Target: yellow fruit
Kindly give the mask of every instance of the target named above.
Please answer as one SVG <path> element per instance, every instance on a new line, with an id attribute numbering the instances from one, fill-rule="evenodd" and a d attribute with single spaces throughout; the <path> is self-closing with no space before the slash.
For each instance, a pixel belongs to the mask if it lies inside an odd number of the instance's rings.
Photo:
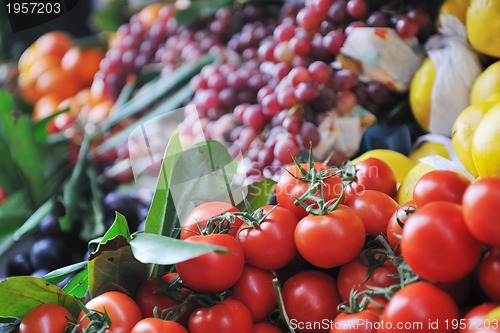
<path id="1" fill-rule="evenodd" d="M 485 102 L 500 102 L 500 91 L 493 93 L 486 98 Z"/>
<path id="2" fill-rule="evenodd" d="M 449 154 L 444 144 L 433 142 L 426 141 L 421 143 L 409 156 L 410 160 L 415 164 L 419 163 L 420 159 L 427 156 L 438 155 L 443 157 L 449 159 Z"/>
<path id="3" fill-rule="evenodd" d="M 414 164 L 407 156 L 398 152 L 386 149 L 376 149 L 367 152 L 358 157 L 352 161 L 354 164 L 372 157 L 377 158 L 387 163 L 394 173 L 396 177 L 397 183 L 402 183 L 408 172 L 413 168 Z"/>
<path id="4" fill-rule="evenodd" d="M 453 147 L 458 158 L 469 172 L 476 177 L 479 176 L 472 158 L 472 140 L 476 129 L 482 118 L 495 103 L 491 102 L 484 102 L 469 106 L 461 113 L 455 122 L 452 133 L 452 139 Z"/>
<path id="5" fill-rule="evenodd" d="M 465 26 L 467 7 L 469 6 L 470 0 L 446 0 L 441 7 L 439 13 L 442 14 L 450 14 L 456 16 Z"/>
<path id="6" fill-rule="evenodd" d="M 496 322 L 500 321 L 500 306 L 498 306 L 490 312 L 489 312 L 485 318 L 488 321 L 493 323 L 495 320 Z"/>
<path id="7" fill-rule="evenodd" d="M 428 58 L 424 60 L 421 66 L 415 74 L 411 82 L 410 89 L 410 105 L 415 119 L 424 130 L 428 131 L 431 105 L 432 88 L 434 83 L 436 72 L 435 68 L 431 60 Z"/>
<path id="8" fill-rule="evenodd" d="M 413 192 L 415 185 L 422 176 L 431 171 L 436 169 L 434 167 L 424 163 L 420 162 L 411 169 L 408 173 L 406 177 L 401 184 L 399 188 L 397 193 L 396 200 L 399 204 L 403 204 L 413 199 Z"/>
<path id="9" fill-rule="evenodd" d="M 493 57 L 500 58 L 500 43 L 498 39 L 500 35 L 500 0 L 472 0 L 467 10 L 466 19 L 466 28 L 469 41 L 474 48 L 485 54 Z"/>
<path id="10" fill-rule="evenodd" d="M 472 140 L 472 157 L 478 173 L 479 177 L 492 176 L 500 177 L 500 145 L 498 144 L 500 141 L 500 103 L 496 103 L 483 117 L 477 127 Z"/>
<path id="11" fill-rule="evenodd" d="M 470 95 L 471 105 L 476 104 L 485 101 L 492 94 L 500 91 L 500 61 L 497 61 L 484 70 L 476 79 L 473 84 L 471 88 L 471 97 Z"/>

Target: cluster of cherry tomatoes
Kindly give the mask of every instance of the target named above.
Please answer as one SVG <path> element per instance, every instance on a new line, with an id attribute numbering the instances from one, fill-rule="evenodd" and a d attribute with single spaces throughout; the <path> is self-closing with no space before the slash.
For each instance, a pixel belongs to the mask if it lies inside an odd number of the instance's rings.
<path id="1" fill-rule="evenodd" d="M 211 202 L 199 205 L 185 218 L 180 236 L 183 241 L 221 246 L 227 251 L 211 252 L 177 264 L 166 274 L 145 280 L 133 296 L 115 291 L 103 293 L 89 301 L 77 320 L 67 320 L 72 316 L 53 305 L 50 311 L 32 310 L 22 321 L 20 333 L 34 332 L 27 327 L 38 327 L 42 316 L 58 317 L 43 322 L 54 322 L 52 333 L 62 332 L 67 325 L 92 331 L 91 326 L 109 327 L 106 332 L 274 333 L 292 331 L 301 333 L 326 332 L 438 332 L 483 333 L 500 332 L 499 318 L 493 315 L 500 304 L 500 214 L 496 206 L 500 201 L 500 178 L 483 178 L 472 182 L 462 175 L 453 171 L 435 170 L 424 175 L 415 186 L 413 200 L 400 207 L 394 199 L 398 185 L 391 167 L 379 159 L 369 159 L 337 169 L 315 162 L 293 165 L 284 172 L 275 188 L 277 205 L 268 205 L 244 212 L 227 203 Z"/>

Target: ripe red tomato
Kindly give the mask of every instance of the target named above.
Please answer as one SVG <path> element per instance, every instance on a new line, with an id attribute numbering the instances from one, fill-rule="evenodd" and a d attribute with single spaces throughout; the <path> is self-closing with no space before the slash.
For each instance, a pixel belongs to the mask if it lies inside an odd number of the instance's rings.
<path id="1" fill-rule="evenodd" d="M 168 285 L 179 275 L 176 273 L 168 273 L 160 277 L 152 277 L 144 281 L 139 288 L 136 295 L 136 301 L 142 312 L 144 318 L 153 317 L 154 315 L 154 308 L 156 307 L 159 315 L 161 315 L 163 310 L 179 305 L 186 299 L 191 292 L 188 288 L 181 288 L 179 284 L 174 286 L 170 289 L 168 287 L 164 289 L 159 279 L 163 279 L 164 284 Z M 178 321 L 183 325 L 187 325 L 188 318 L 193 310 L 199 306 L 194 300 L 188 303 L 186 307 L 181 309 Z"/>
<path id="2" fill-rule="evenodd" d="M 218 253 L 214 251 L 186 261 L 176 264 L 176 269 L 184 284 L 194 290 L 202 292 L 220 292 L 233 286 L 238 280 L 243 272 L 244 262 L 244 256 L 243 251 L 238 241 L 232 236 L 225 234 L 214 234 L 205 236 L 192 236 L 185 240 L 188 242 L 199 243 L 222 246 L 228 249 L 231 253 Z"/>
<path id="3" fill-rule="evenodd" d="M 237 234 L 237 238 L 244 251 L 246 261 L 253 266 L 264 269 L 271 270 L 282 268 L 290 262 L 297 254 L 297 249 L 294 242 L 294 234 L 298 221 L 295 215 L 285 208 L 272 206 L 263 206 L 263 215 L 269 214 L 266 219 L 255 228 L 251 227 L 244 223 L 240 228 Z"/>
<path id="4" fill-rule="evenodd" d="M 194 311 L 190 317 L 188 327 L 190 333 L 236 333 L 253 333 L 253 321 L 250 311 L 241 303 L 232 299 L 227 299 L 220 304 L 207 308 L 200 308 Z"/>
<path id="5" fill-rule="evenodd" d="M 483 303 L 476 306 L 465 314 L 462 321 L 459 324 L 458 333 L 477 333 L 481 332 L 484 328 L 490 328 L 491 323 L 487 321 L 489 321 L 486 317 L 490 312 L 499 306 L 497 303 Z"/>
<path id="6" fill-rule="evenodd" d="M 233 298 L 247 307 L 251 313 L 254 322 L 262 321 L 277 307 L 277 301 L 272 282 L 275 276 L 269 271 L 263 270 L 247 265 L 246 265 L 240 278 L 233 287 Z"/>
<path id="7" fill-rule="evenodd" d="M 296 215 L 299 220 L 307 215 L 305 208 L 299 205 L 294 205 L 295 199 L 300 197 L 308 190 L 312 183 L 293 178 L 295 177 L 304 177 L 297 165 L 293 165 L 287 169 L 288 172 L 283 172 L 276 186 L 276 198 L 279 205 L 280 206 L 289 210 Z M 343 184 L 339 176 L 334 176 L 325 180 L 324 179 L 323 194 L 326 201 L 337 198 L 341 195 Z M 321 171 L 328 170 L 330 167 L 322 163 L 316 162 L 315 161 L 314 166 L 317 171 Z M 300 165 L 307 171 L 309 171 L 309 165 L 306 163 Z M 313 203 L 309 201 L 305 203 Z"/>
<path id="8" fill-rule="evenodd" d="M 466 227 L 461 206 L 452 202 L 438 201 L 427 204 L 414 213 L 407 220 L 403 232 L 401 243 L 402 254 L 410 268 L 418 275 L 425 279 L 441 282 L 451 282 L 456 281 L 464 277 L 473 270 L 480 258 L 482 245 L 472 235 Z"/>
<path id="9" fill-rule="evenodd" d="M 138 322 L 132 329 L 131 333 L 167 333 L 165 332 L 172 333 L 188 333 L 188 331 L 180 324 L 174 321 L 168 321 L 157 318 L 145 318 Z"/>
<path id="10" fill-rule="evenodd" d="M 64 333 L 69 320 L 69 319 L 73 320 L 73 317 L 69 311 L 62 306 L 55 304 L 42 304 L 29 311 L 24 318 L 23 318 L 19 327 L 19 333 Z"/>
<path id="11" fill-rule="evenodd" d="M 231 204 L 224 202 L 215 201 L 204 203 L 194 208 L 187 216 L 182 224 L 182 228 L 180 234 L 180 239 L 184 240 L 192 236 L 200 235 L 200 230 L 198 222 L 202 228 L 206 227 L 209 220 L 213 217 L 220 216 L 227 212 L 238 212 L 239 210 Z M 239 218 L 236 218 L 228 234 L 235 236 L 238 229 L 242 222 Z"/>
<path id="12" fill-rule="evenodd" d="M 338 315 L 333 322 L 331 329 L 328 333 L 377 333 L 377 328 L 376 324 L 379 320 L 382 310 L 374 307 L 370 307 L 366 309 L 356 313 L 351 313 L 351 314 L 343 312 Z"/>
<path id="13" fill-rule="evenodd" d="M 336 280 L 328 274 L 318 271 L 302 271 L 289 278 L 282 288 L 282 292 L 285 308 L 297 333 L 318 333 L 329 332 L 330 328 L 330 321 L 334 320 L 337 315 L 337 306 L 341 301 L 337 289 Z M 317 325 L 317 327 L 311 326 L 312 325 Z"/>
<path id="14" fill-rule="evenodd" d="M 481 262 L 479 268 L 479 282 L 482 289 L 486 294 L 489 297 L 496 302 L 500 302 L 500 248 L 492 248 L 486 255 Z"/>
<path id="15" fill-rule="evenodd" d="M 396 267 L 392 261 L 388 259 L 381 265 L 373 269 L 369 277 L 368 278 L 369 269 L 366 263 L 366 258 L 357 258 L 342 266 L 339 271 L 337 278 L 337 282 L 339 293 L 343 301 L 348 301 L 352 289 L 358 292 L 366 290 L 370 287 L 388 287 L 399 282 L 399 278 L 392 276 L 398 273 Z M 375 255 L 375 258 L 380 258 L 380 255 Z"/>
<path id="16" fill-rule="evenodd" d="M 142 319 L 143 319 L 141 311 L 139 307 L 134 301 L 134 300 L 127 295 L 123 293 L 115 291 L 110 291 L 99 295 L 92 299 L 85 305 L 87 309 L 99 311 L 103 312 L 106 311 L 111 321 L 111 326 L 105 331 L 108 333 L 129 333 L 135 325 Z M 82 319 L 85 313 L 81 310 L 79 317 L 79 322 L 81 319 L 81 325 L 84 329 L 89 325 L 90 321 L 88 318 Z"/>
<path id="17" fill-rule="evenodd" d="M 500 212 L 497 205 L 500 201 L 500 178 L 487 177 L 479 179 L 470 185 L 465 192 L 462 203 L 463 207 L 466 224 L 471 232 L 477 239 L 486 244 L 493 246 L 500 246 L 500 220 Z"/>
<path id="18" fill-rule="evenodd" d="M 261 322 L 262 323 L 258 323 L 254 324 L 253 329 L 253 333 L 283 333 L 283 331 L 277 326 L 269 323 Z"/>
<path id="19" fill-rule="evenodd" d="M 387 239 L 392 249 L 398 254 L 400 253 L 400 241 L 402 236 L 403 228 L 399 223 L 405 224 L 410 214 L 414 212 L 416 208 L 415 206 L 409 204 L 405 204 L 398 209 L 391 217 L 387 226 L 387 230 L 386 235 L 387 235 Z"/>
<path id="20" fill-rule="evenodd" d="M 365 226 L 367 234 L 373 237 L 376 237 L 386 232 L 388 223 L 392 215 L 397 211 L 399 206 L 397 202 L 388 195 L 382 192 L 373 190 L 366 190 L 360 192 L 349 199 L 347 203 L 348 206 L 354 209 L 355 213 L 361 218 Z"/>
<path id="21" fill-rule="evenodd" d="M 332 212 L 321 216 L 309 215 L 300 220 L 295 230 L 295 243 L 300 254 L 310 263 L 318 267 L 325 268 L 330 268 L 342 265 L 354 259 L 360 252 L 364 245 L 366 237 L 365 227 L 362 221 L 354 212 L 351 208 L 345 207 L 340 207 Z"/>
<path id="22" fill-rule="evenodd" d="M 376 190 L 385 193 L 391 197 L 395 197 L 397 190 L 397 181 L 394 173 L 387 163 L 377 158 L 369 158 L 355 164 L 356 173 L 352 183 L 347 186 L 346 191 L 346 199 L 364 190 Z"/>
<path id="23" fill-rule="evenodd" d="M 461 204 L 464 193 L 467 188 L 471 183 L 469 179 L 460 173 L 448 170 L 433 170 L 422 176 L 415 185 L 413 194 L 413 198 L 417 206 L 421 207 L 431 202 L 440 201 L 447 201 Z"/>
<path id="24" fill-rule="evenodd" d="M 417 282 L 405 286 L 394 294 L 385 308 L 379 321 L 384 324 L 378 329 L 378 333 L 413 333 L 417 332 L 422 333 L 451 333 L 457 331 L 452 328 L 451 321 L 459 319 L 459 310 L 450 295 L 428 282 Z"/>

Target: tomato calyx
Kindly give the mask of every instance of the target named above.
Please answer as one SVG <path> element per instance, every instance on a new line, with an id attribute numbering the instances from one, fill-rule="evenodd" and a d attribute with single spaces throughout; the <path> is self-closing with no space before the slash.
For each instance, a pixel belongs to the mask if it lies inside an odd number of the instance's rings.
<path id="1" fill-rule="evenodd" d="M 311 184 L 310 188 L 299 198 L 295 197 L 295 202 L 304 207 L 307 213 L 319 216 L 328 214 L 332 212 L 338 208 L 344 197 L 345 193 L 345 184 L 342 188 L 340 196 L 337 198 L 332 199 L 328 201 L 325 201 L 323 191 L 322 181 L 318 181 Z M 310 204 L 306 203 L 306 201 L 311 201 L 314 203 Z M 314 195 L 319 191 L 319 196 Z"/>
<path id="2" fill-rule="evenodd" d="M 401 209 L 404 212 L 405 216 L 401 217 L 399 215 L 400 210 L 397 210 L 396 213 L 396 221 L 401 228 L 404 228 L 404 223 L 402 220 L 402 218 L 406 219 L 407 218 L 413 213 L 417 211 L 417 207 L 409 205 L 405 206 L 402 206 Z M 400 234 L 397 238 L 401 238 Z"/>
<path id="3" fill-rule="evenodd" d="M 69 320 L 68 324 L 68 328 L 71 328 L 70 333 L 105 333 L 111 326 L 111 319 L 106 310 L 102 311 L 88 309 L 81 301 L 77 300 L 79 306 L 84 313 L 83 317 L 78 321 Z M 89 323 L 82 327 L 81 323 L 85 320 L 89 320 Z"/>
<path id="4" fill-rule="evenodd" d="M 241 227 L 238 233 L 244 230 L 251 229 L 257 229 L 267 218 L 275 209 L 278 205 L 273 206 L 268 212 L 264 214 L 264 210 L 261 208 L 256 209 L 258 210 L 253 210 L 250 204 L 246 198 L 244 198 L 244 202 L 247 212 L 234 212 L 228 213 L 241 219 L 248 226 L 244 227 Z"/>
<path id="5" fill-rule="evenodd" d="M 192 233 L 197 236 L 204 236 L 212 234 L 228 234 L 231 229 L 235 219 L 233 213 L 225 211 L 224 214 L 210 218 L 204 228 L 199 221 L 195 221 L 199 232 L 197 232 L 187 229 L 183 229 Z"/>

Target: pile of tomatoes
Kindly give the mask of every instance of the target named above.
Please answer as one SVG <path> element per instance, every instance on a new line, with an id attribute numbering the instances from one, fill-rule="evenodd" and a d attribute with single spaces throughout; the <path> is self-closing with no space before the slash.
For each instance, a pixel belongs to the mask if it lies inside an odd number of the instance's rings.
<path id="1" fill-rule="evenodd" d="M 228 203 L 212 202 L 199 205 L 185 219 L 180 236 L 183 241 L 221 246 L 221 251 L 213 251 L 177 264 L 167 274 L 145 280 L 134 295 L 113 291 L 100 294 L 88 302 L 77 319 L 56 305 L 45 305 L 49 310 L 33 309 L 23 320 L 19 332 L 49 332 L 36 327 L 42 322 L 53 333 L 63 332 L 65 327 L 86 332 L 154 332 L 226 333 L 331 332 L 462 332 L 500 333 L 499 319 L 496 315 L 500 301 L 500 212 L 496 207 L 500 201 L 500 178 L 483 178 L 472 182 L 462 175 L 453 171 L 437 170 L 425 174 L 415 185 L 413 200 L 401 206 L 394 200 L 397 185 L 393 170 L 384 162 L 375 157 L 337 169 L 317 162 L 293 165 L 284 172 L 275 188 L 277 205 L 267 205 L 242 212 Z"/>

